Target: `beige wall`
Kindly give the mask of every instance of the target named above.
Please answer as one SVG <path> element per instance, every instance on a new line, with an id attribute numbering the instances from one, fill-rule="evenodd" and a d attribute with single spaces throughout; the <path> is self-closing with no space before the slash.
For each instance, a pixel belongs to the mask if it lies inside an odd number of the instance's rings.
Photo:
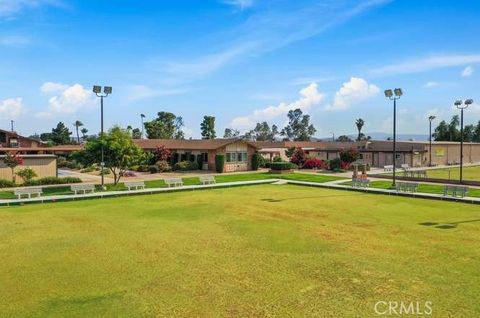
<path id="1" fill-rule="evenodd" d="M 32 155 L 23 157 L 23 164 L 15 168 L 15 172 L 16 171 L 29 167 L 33 169 L 36 173 L 39 178 L 46 177 L 57 176 L 57 171 L 56 156 L 37 156 Z M 11 169 L 4 164 L 3 160 L 3 156 L 0 156 L 0 179 L 12 180 L 12 176 Z M 21 178 L 17 176 L 16 181 L 19 183 L 23 182 Z"/>

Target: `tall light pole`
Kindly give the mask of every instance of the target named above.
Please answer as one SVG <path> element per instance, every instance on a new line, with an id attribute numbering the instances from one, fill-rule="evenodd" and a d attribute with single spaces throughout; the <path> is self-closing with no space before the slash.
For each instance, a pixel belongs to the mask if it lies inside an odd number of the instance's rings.
<path id="1" fill-rule="evenodd" d="M 101 131 L 100 136 L 103 136 L 104 132 L 103 107 L 103 102 L 104 98 L 105 98 L 112 93 L 112 87 L 106 86 L 103 89 L 103 95 L 102 92 L 102 87 L 94 84 L 93 88 L 93 92 L 97 95 L 95 96 L 100 97 L 101 101 Z M 104 177 L 104 168 L 105 164 L 104 159 L 104 147 L 102 142 L 101 149 L 101 161 L 100 165 L 101 167 L 101 185 L 103 190 L 105 190 Z"/>
<path id="2" fill-rule="evenodd" d="M 400 99 L 403 94 L 402 89 L 400 88 L 395 88 L 392 92 L 392 89 L 388 89 L 384 91 L 385 97 L 390 98 L 388 99 L 393 100 L 393 178 L 392 187 L 395 187 L 396 183 L 396 103 L 397 99 Z"/>
<path id="3" fill-rule="evenodd" d="M 335 142 L 335 133 L 334 132 L 330 132 L 332 135 L 332 142 Z"/>
<path id="4" fill-rule="evenodd" d="M 145 138 L 144 137 L 144 121 L 145 115 L 143 114 L 139 115 L 141 116 L 141 124 L 142 122 L 141 129 L 141 139 Z"/>
<path id="5" fill-rule="evenodd" d="M 461 128 L 460 133 L 461 137 L 460 154 L 460 177 L 459 181 L 461 185 L 463 182 L 463 150 L 464 132 L 463 134 L 464 126 L 464 111 L 469 105 L 473 104 L 473 100 L 472 99 L 468 99 L 463 102 L 462 100 L 458 100 L 454 102 L 454 104 L 457 108 L 461 110 Z"/>
<path id="6" fill-rule="evenodd" d="M 432 121 L 437 117 L 432 115 L 428 117 L 429 121 L 429 166 L 432 166 Z"/>

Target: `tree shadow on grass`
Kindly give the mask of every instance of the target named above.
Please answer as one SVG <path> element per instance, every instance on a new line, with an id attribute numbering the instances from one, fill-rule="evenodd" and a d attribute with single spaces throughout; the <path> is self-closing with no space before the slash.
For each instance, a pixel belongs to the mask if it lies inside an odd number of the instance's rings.
<path id="1" fill-rule="evenodd" d="M 418 223 L 419 225 L 426 226 L 434 226 L 435 228 L 442 229 L 452 229 L 457 228 L 458 224 L 480 222 L 480 219 L 472 219 L 474 220 L 469 220 L 454 222 L 442 223 L 430 222 L 426 222 Z"/>

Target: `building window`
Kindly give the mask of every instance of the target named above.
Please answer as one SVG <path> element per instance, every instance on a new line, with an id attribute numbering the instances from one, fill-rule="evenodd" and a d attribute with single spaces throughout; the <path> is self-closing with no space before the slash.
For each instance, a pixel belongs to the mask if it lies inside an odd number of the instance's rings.
<path id="1" fill-rule="evenodd" d="M 16 147 L 20 146 L 18 144 L 18 140 L 16 139 L 10 139 L 10 147 Z"/>
<path id="2" fill-rule="evenodd" d="M 227 163 L 240 162 L 247 162 L 247 153 L 245 152 L 227 152 L 226 155 L 226 161 Z"/>
<path id="3" fill-rule="evenodd" d="M 229 152 L 227 152 L 226 155 L 226 162 L 228 163 L 235 162 L 235 153 Z"/>

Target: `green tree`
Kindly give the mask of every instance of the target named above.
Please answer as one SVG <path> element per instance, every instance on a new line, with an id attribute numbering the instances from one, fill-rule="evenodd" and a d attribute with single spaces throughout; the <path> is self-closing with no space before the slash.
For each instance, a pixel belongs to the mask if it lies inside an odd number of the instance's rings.
<path id="1" fill-rule="evenodd" d="M 215 124 L 215 117 L 211 116 L 204 116 L 203 120 L 200 126 L 201 130 L 202 139 L 215 139 L 216 137 Z"/>
<path id="2" fill-rule="evenodd" d="M 53 128 L 50 137 L 50 139 L 53 143 L 58 145 L 69 144 L 71 143 L 70 136 L 72 134 L 63 122 L 59 122 L 55 128 Z"/>
<path id="3" fill-rule="evenodd" d="M 459 141 L 460 139 L 460 130 L 459 132 L 458 127 L 460 124 L 460 119 L 458 115 L 454 115 L 451 120 L 449 125 L 448 126 L 448 131 L 449 141 Z"/>
<path id="4" fill-rule="evenodd" d="M 141 139 L 141 130 L 138 128 L 134 128 L 132 131 L 132 138 L 135 139 Z"/>
<path id="5" fill-rule="evenodd" d="M 24 183 L 26 183 L 36 177 L 37 177 L 37 175 L 35 171 L 31 168 L 30 167 L 26 167 L 26 168 L 19 170 L 16 174 L 20 177 L 21 177 Z"/>
<path id="6" fill-rule="evenodd" d="M 82 128 L 81 131 L 82 135 L 82 139 L 84 142 L 87 138 L 88 129 L 86 128 Z"/>
<path id="7" fill-rule="evenodd" d="M 310 115 L 304 115 L 301 109 L 296 109 L 288 111 L 288 115 L 289 122 L 287 126 L 281 131 L 281 136 L 286 136 L 289 140 L 300 141 L 310 141 L 311 137 L 315 134 L 316 130 L 312 124 L 310 124 Z"/>
<path id="8" fill-rule="evenodd" d="M 12 178 L 12 182 L 15 183 L 16 179 L 15 168 L 18 166 L 23 164 L 23 158 L 19 155 L 18 154 L 6 153 L 5 157 L 3 159 L 3 163 L 8 167 L 11 169 Z"/>
<path id="9" fill-rule="evenodd" d="M 230 128 L 226 128 L 224 132 L 224 138 L 234 138 L 239 136 L 240 135 L 240 131 L 235 129 Z"/>
<path id="10" fill-rule="evenodd" d="M 76 130 L 77 142 L 80 143 L 79 127 L 85 126 L 84 125 L 81 121 L 77 120 L 74 123 L 75 128 Z"/>
<path id="11" fill-rule="evenodd" d="M 172 113 L 168 112 L 158 112 L 157 118 L 149 122 L 144 123 L 147 136 L 148 139 L 184 139 L 184 134 L 181 128 L 185 125 L 184 124 L 182 117 L 178 117 Z"/>
<path id="12" fill-rule="evenodd" d="M 475 134 L 475 126 L 472 124 L 464 126 L 463 135 L 463 137 L 464 141 L 468 142 L 472 142 L 474 140 Z"/>
<path id="13" fill-rule="evenodd" d="M 279 133 L 278 128 L 276 125 L 272 125 L 271 128 L 267 122 L 263 122 L 261 123 L 257 123 L 255 128 L 253 129 L 252 134 L 253 139 L 257 141 L 274 141 L 277 134 L 278 135 Z"/>
<path id="14" fill-rule="evenodd" d="M 449 139 L 449 129 L 448 125 L 445 120 L 442 120 L 435 129 L 433 136 L 436 142 L 437 141 L 448 141 Z"/>
<path id="15" fill-rule="evenodd" d="M 90 140 L 85 144 L 85 149 L 76 155 L 76 159 L 87 166 L 100 162 L 102 144 L 104 147 L 104 156 L 105 168 L 110 170 L 114 177 L 114 184 L 117 184 L 127 168 L 134 165 L 141 164 L 145 157 L 144 152 L 134 143 L 130 134 L 127 130 L 116 126 L 111 129 L 106 133 L 102 134 L 98 139 Z"/>
<path id="16" fill-rule="evenodd" d="M 339 136 L 336 140 L 336 141 L 341 142 L 352 142 L 353 140 L 349 137 L 345 135 L 343 135 Z"/>
<path id="17" fill-rule="evenodd" d="M 358 132 L 357 142 L 363 139 L 364 139 L 364 134 L 361 133 L 363 127 L 365 123 L 363 119 L 361 118 L 357 118 L 355 124 L 357 128 Z"/>
<path id="18" fill-rule="evenodd" d="M 473 141 L 476 142 L 480 142 L 480 122 L 479 120 L 476 126 L 475 125 L 474 134 Z"/>

